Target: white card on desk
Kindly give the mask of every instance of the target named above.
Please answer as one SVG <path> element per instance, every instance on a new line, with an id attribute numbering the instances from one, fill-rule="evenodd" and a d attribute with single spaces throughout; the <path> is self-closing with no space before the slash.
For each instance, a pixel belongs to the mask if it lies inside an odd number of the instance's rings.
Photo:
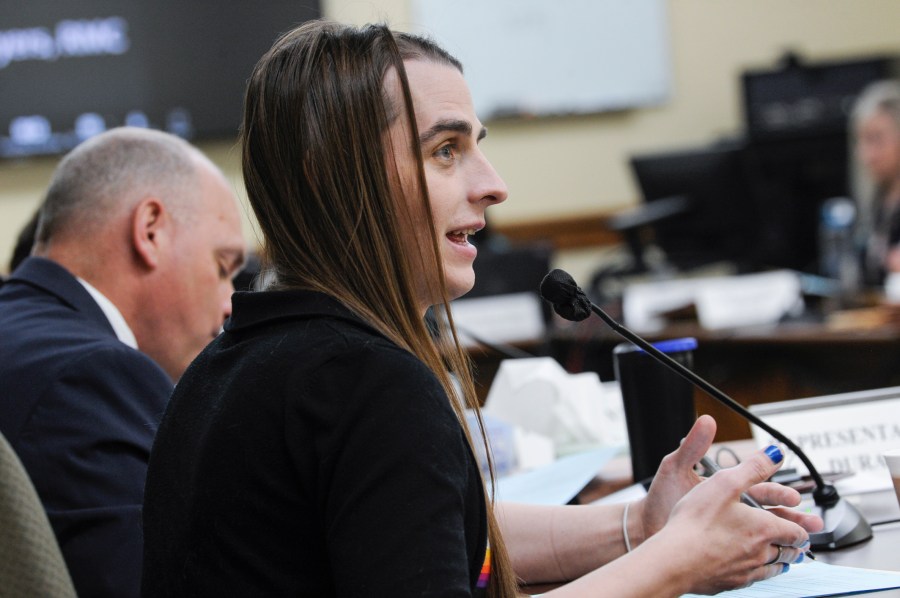
<path id="1" fill-rule="evenodd" d="M 851 492 L 858 483 L 857 492 L 888 489 L 892 487 L 891 479 L 881 456 L 882 451 L 900 446 L 900 386 L 880 389 L 769 403 L 751 404 L 750 410 L 774 428 L 786 435 L 802 449 L 821 473 L 828 472 L 865 474 L 859 480 L 841 480 L 841 488 Z M 756 444 L 762 448 L 773 441 L 768 433 L 755 426 L 751 426 Z M 784 467 L 794 467 L 802 474 L 807 472 L 806 467 L 794 455 L 789 455 Z"/>

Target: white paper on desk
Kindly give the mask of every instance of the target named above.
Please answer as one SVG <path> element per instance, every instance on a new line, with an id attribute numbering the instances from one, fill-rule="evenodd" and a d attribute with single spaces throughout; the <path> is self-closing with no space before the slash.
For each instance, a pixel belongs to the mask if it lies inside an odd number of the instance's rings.
<path id="1" fill-rule="evenodd" d="M 577 495 L 600 471 L 607 462 L 622 451 L 623 447 L 605 447 L 567 456 L 552 463 L 530 471 L 497 479 L 496 499 L 500 501 L 544 505 L 564 505 Z"/>
<path id="2" fill-rule="evenodd" d="M 721 598 L 813 598 L 900 588 L 900 572 L 886 571 L 831 565 L 820 562 L 807 562 L 797 565 L 792 565 L 789 572 L 754 584 L 747 588 L 723 592 L 715 595 Z M 698 595 L 688 594 L 681 598 L 693 597 Z"/>
<path id="3" fill-rule="evenodd" d="M 630 327 L 640 332 L 657 332 L 665 326 L 665 320 L 660 314 L 695 304 L 699 323 L 705 329 L 717 329 L 777 323 L 784 315 L 802 307 L 800 277 L 796 272 L 785 270 L 734 276 L 724 276 L 656 281 L 633 284 L 626 288 L 623 300 L 623 312 L 625 323 Z"/>
<path id="4" fill-rule="evenodd" d="M 627 326 L 639 332 L 655 332 L 664 328 L 666 321 L 660 314 L 689 306 L 694 303 L 697 281 L 692 279 L 674 279 L 670 280 L 632 284 L 626 287 L 623 298 L 623 317 Z"/>
<path id="5" fill-rule="evenodd" d="M 698 318 L 702 327 L 712 330 L 716 329 L 777 323 L 786 314 L 802 306 L 800 279 L 796 272 L 781 270 L 708 280 L 698 288 L 695 297 Z"/>

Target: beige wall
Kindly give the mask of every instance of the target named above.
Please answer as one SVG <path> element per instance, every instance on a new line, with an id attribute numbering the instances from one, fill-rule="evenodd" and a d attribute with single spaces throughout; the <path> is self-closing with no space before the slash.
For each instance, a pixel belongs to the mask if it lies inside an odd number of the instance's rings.
<path id="1" fill-rule="evenodd" d="M 602 115 L 515 122 L 493 123 L 484 148 L 510 187 L 510 201 L 494 211 L 495 222 L 514 222 L 590 213 L 622 207 L 636 200 L 636 192 L 625 163 L 630 152 L 705 142 L 740 131 L 741 119 L 738 75 L 743 68 L 769 66 L 787 49 L 795 49 L 810 59 L 825 59 L 881 53 L 900 53 L 900 3 L 893 0 L 668 0 L 674 81 L 671 100 L 662 107 Z M 15 235 L 38 202 L 56 161 L 42 159 L 0 163 L 0 272 L 4 271 Z M 400 30 L 410 27 L 409 0 L 323 0 L 326 14 L 338 20 L 350 22 L 386 21 Z M 238 158 L 231 142 L 200 144 L 240 188 Z M 587 271 L 594 256 L 589 252 L 568 256 L 579 263 L 574 269 Z M 253 238 L 253 229 L 247 224 L 248 238 Z"/>

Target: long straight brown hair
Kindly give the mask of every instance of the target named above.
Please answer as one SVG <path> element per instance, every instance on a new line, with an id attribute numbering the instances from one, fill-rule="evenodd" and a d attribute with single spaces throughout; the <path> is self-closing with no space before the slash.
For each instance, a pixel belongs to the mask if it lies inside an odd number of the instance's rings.
<path id="1" fill-rule="evenodd" d="M 332 295 L 398 345 L 418 357 L 440 381 L 471 445 L 473 439 L 466 424 L 465 408 L 474 409 L 482 437 L 486 439 L 468 359 L 456 336 L 430 204 L 411 96 L 403 60 L 424 60 L 463 69 L 457 60 L 429 40 L 376 25 L 357 28 L 314 20 L 284 34 L 260 60 L 249 79 L 242 127 L 243 173 L 248 195 L 264 237 L 264 258 L 274 277 L 274 288 L 304 288 Z M 493 500 L 486 494 L 492 567 L 489 596 L 505 598 L 517 595 L 517 584 L 493 509 Z M 413 190 L 400 191 L 396 155 L 411 151 L 418 166 Z M 428 329 L 420 311 L 423 284 L 429 297 L 441 298 L 435 307 L 439 329 L 435 335 Z M 410 131 L 409 148 L 391 148 L 388 127 L 398 118 L 406 119 Z M 402 91 L 398 100 L 384 88 L 387 74 L 395 71 Z"/>

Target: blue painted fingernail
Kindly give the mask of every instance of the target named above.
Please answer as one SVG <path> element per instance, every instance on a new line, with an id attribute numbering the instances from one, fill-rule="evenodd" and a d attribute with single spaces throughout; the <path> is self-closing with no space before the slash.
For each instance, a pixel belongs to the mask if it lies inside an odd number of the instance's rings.
<path id="1" fill-rule="evenodd" d="M 766 448 L 764 452 L 770 459 L 774 464 L 780 463 L 783 459 L 783 454 L 779 447 L 775 445 L 771 445 Z"/>
<path id="2" fill-rule="evenodd" d="M 780 573 L 787 573 L 790 569 L 790 565 L 786 563 L 783 563 L 782 566 L 782 572 Z"/>
<path id="3" fill-rule="evenodd" d="M 798 556 L 794 563 L 800 563 L 804 560 L 804 556 L 805 556 L 803 552 L 801 552 Z"/>

